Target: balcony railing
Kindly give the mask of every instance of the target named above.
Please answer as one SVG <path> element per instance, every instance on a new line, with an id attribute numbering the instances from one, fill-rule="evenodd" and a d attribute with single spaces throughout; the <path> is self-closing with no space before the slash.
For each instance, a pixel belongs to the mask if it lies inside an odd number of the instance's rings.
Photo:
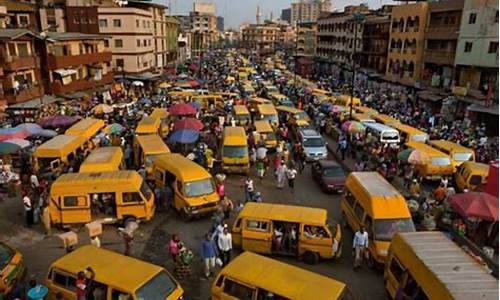
<path id="1" fill-rule="evenodd" d="M 28 88 L 22 90 L 16 91 L 13 89 L 9 89 L 5 90 L 4 97 L 10 105 L 11 104 L 22 103 L 28 101 L 32 99 L 41 97 L 43 93 L 43 88 L 37 84 L 33 84 Z"/>
<path id="2" fill-rule="evenodd" d="M 424 62 L 430 63 L 434 63 L 442 65 L 453 65 L 454 63 L 455 57 L 455 53 L 454 51 L 444 50 L 438 50 L 426 49 L 424 55 Z"/>
<path id="3" fill-rule="evenodd" d="M 51 92 L 55 94 L 65 94 L 72 93 L 78 91 L 89 89 L 108 84 L 113 82 L 113 72 L 108 72 L 107 74 L 103 75 L 101 80 L 96 80 L 98 81 L 87 79 L 73 81 L 65 85 L 58 81 L 52 82 L 50 88 Z"/>
<path id="4" fill-rule="evenodd" d="M 10 71 L 14 71 L 26 69 L 33 69 L 38 67 L 39 63 L 39 61 L 37 57 L 31 56 L 7 56 L 2 59 L 3 65 L 4 70 Z"/>
<path id="5" fill-rule="evenodd" d="M 110 52 L 105 52 L 99 53 L 95 53 L 76 55 L 58 56 L 50 54 L 48 57 L 47 67 L 51 70 L 56 69 L 87 64 L 107 62 L 111 61 L 112 53 Z"/>

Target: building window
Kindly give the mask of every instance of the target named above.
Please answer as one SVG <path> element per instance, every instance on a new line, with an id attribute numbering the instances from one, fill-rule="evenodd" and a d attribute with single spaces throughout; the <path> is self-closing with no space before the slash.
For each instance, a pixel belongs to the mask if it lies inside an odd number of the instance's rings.
<path id="1" fill-rule="evenodd" d="M 148 42 L 148 46 L 151 46 L 151 39 L 149 39 Z"/>
<path id="2" fill-rule="evenodd" d="M 109 26 L 107 24 L 107 20 L 105 19 L 99 19 L 99 27 L 105 27 Z"/>
<path id="3" fill-rule="evenodd" d="M 116 66 L 119 67 L 124 68 L 124 60 L 122 59 L 116 59 Z"/>
<path id="4" fill-rule="evenodd" d="M 89 18 L 88 21 L 89 24 L 95 24 L 96 23 L 95 19 L 91 18 Z"/>
<path id="5" fill-rule="evenodd" d="M 488 53 L 496 53 L 498 52 L 498 48 L 499 44 L 498 42 L 490 42 L 489 45 Z"/>
<path id="6" fill-rule="evenodd" d="M 123 47 L 123 43 L 122 39 L 115 39 L 114 42 L 115 47 L 117 48 L 121 48 Z"/>
<path id="7" fill-rule="evenodd" d="M 146 28 L 146 20 L 143 20 L 143 27 Z"/>
<path id="8" fill-rule="evenodd" d="M 477 15 L 476 13 L 470 13 L 469 15 L 469 19 L 468 23 L 470 24 L 474 24 L 476 23 L 476 19 Z"/>
<path id="9" fill-rule="evenodd" d="M 464 52 L 470 52 L 472 51 L 473 43 L 471 42 L 465 42 L 465 47 Z"/>
<path id="10" fill-rule="evenodd" d="M 494 23 L 498 23 L 499 21 L 499 10 L 496 10 L 494 21 Z"/>
<path id="11" fill-rule="evenodd" d="M 105 39 L 104 42 L 104 47 L 107 48 L 109 47 L 109 40 Z"/>
<path id="12" fill-rule="evenodd" d="M 29 16 L 27 15 L 18 15 L 18 22 L 21 27 L 25 27 L 29 25 L 30 24 L 29 20 Z"/>
<path id="13" fill-rule="evenodd" d="M 143 46 L 146 47 L 147 45 L 147 40 L 145 39 L 143 39 Z"/>
<path id="14" fill-rule="evenodd" d="M 121 19 L 114 19 L 113 22 L 113 27 L 121 27 Z"/>
<path id="15" fill-rule="evenodd" d="M 136 20 L 136 27 L 139 28 L 140 26 L 140 21 L 138 20 Z"/>
<path id="16" fill-rule="evenodd" d="M 141 47 L 141 41 L 139 38 L 137 41 L 136 39 L 137 47 Z"/>

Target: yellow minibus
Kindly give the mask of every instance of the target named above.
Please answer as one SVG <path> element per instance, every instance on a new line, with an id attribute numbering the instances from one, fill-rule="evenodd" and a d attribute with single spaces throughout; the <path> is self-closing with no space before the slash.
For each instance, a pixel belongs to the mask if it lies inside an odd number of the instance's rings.
<path id="1" fill-rule="evenodd" d="M 235 173 L 249 173 L 249 158 L 247 138 L 244 127 L 225 127 L 224 129 L 222 149 L 222 166 L 224 171 Z"/>
<path id="2" fill-rule="evenodd" d="M 123 157 L 124 156 L 121 147 L 101 147 L 92 151 L 88 157 L 84 160 L 80 167 L 79 172 L 84 173 L 101 172 L 122 170 L 126 169 L 124 164 Z"/>
<path id="3" fill-rule="evenodd" d="M 400 124 L 397 123 L 390 126 L 397 130 L 398 130 L 400 134 L 400 139 L 402 143 L 411 142 L 411 141 L 420 142 L 426 142 L 429 138 L 428 134 L 415 128 L 408 125 L 403 124 L 399 123 Z"/>
<path id="4" fill-rule="evenodd" d="M 134 162 L 136 167 L 139 168 L 144 165 L 148 174 L 151 174 L 152 170 L 152 165 L 155 158 L 158 155 L 170 153 L 170 149 L 168 147 L 161 138 L 161 137 L 156 134 L 149 135 L 143 135 L 135 137 L 134 148 Z"/>
<path id="5" fill-rule="evenodd" d="M 278 114 L 273 104 L 262 104 L 257 106 L 256 117 L 257 120 L 264 120 L 269 122 L 273 128 L 278 128 L 279 124 Z"/>
<path id="6" fill-rule="evenodd" d="M 456 167 L 460 166 L 464 162 L 475 162 L 475 154 L 474 150 L 453 142 L 445 140 L 429 140 L 428 143 L 430 146 L 448 155 L 452 159 L 452 164 Z"/>
<path id="7" fill-rule="evenodd" d="M 369 254 L 367 262 L 370 267 L 384 263 L 387 255 L 391 240 L 395 233 L 400 232 L 408 232 L 415 231 L 415 227 L 405 199 L 398 191 L 377 172 L 351 172 L 346 179 L 346 192 L 340 203 L 341 210 L 344 222 L 351 228 L 353 232 L 357 231 L 361 226 L 365 227 L 369 237 Z"/>
<path id="8" fill-rule="evenodd" d="M 85 146 L 86 140 L 84 136 L 78 135 L 57 135 L 36 148 L 33 155 L 35 172 L 41 174 L 47 172 L 51 172 L 55 175 L 60 173 L 79 155 L 86 156 Z"/>
<path id="9" fill-rule="evenodd" d="M 0 256 L 1 260 L 0 269 L 0 295 L 6 295 L 10 293 L 13 287 L 14 280 L 21 281 L 25 275 L 26 271 L 26 267 L 24 262 L 23 255 L 17 250 L 12 248 L 8 245 L 0 241 Z"/>
<path id="10" fill-rule="evenodd" d="M 277 143 L 277 139 L 275 133 L 273 129 L 270 125 L 268 121 L 262 120 L 258 120 L 260 121 L 255 121 L 254 124 L 255 129 L 254 136 L 256 144 L 258 144 L 262 141 L 264 144 L 266 148 L 268 148 L 272 149 L 276 147 Z"/>
<path id="11" fill-rule="evenodd" d="M 85 148 L 91 149 L 95 146 L 92 142 L 92 138 L 105 126 L 105 122 L 100 119 L 87 118 L 79 121 L 73 125 L 65 131 L 65 135 L 77 135 L 82 136 L 86 139 L 86 143 Z"/>
<path id="12" fill-rule="evenodd" d="M 51 224 L 58 225 L 82 224 L 95 220 L 99 220 L 105 223 L 125 222 L 129 220 L 150 220 L 154 216 L 155 206 L 153 193 L 141 176 L 136 171 L 113 171 L 111 172 L 87 173 L 69 173 L 59 176 L 53 183 L 50 190 L 49 205 Z"/>
<path id="13" fill-rule="evenodd" d="M 248 125 L 251 121 L 251 117 L 250 113 L 245 105 L 233 105 L 232 110 L 232 115 L 235 119 L 236 120 L 236 124 L 240 126 L 244 126 Z"/>
<path id="14" fill-rule="evenodd" d="M 408 148 L 416 149 L 422 152 L 430 158 L 430 162 L 422 164 L 415 165 L 415 169 L 418 176 L 421 176 L 427 179 L 433 180 L 437 180 L 442 178 L 442 176 L 448 176 L 453 174 L 456 170 L 452 163 L 450 157 L 446 154 L 422 142 L 408 142 L 404 145 Z"/>
<path id="15" fill-rule="evenodd" d="M 138 135 L 149 135 L 153 134 L 162 135 L 161 124 L 161 119 L 159 118 L 147 117 L 143 117 L 139 122 L 135 130 L 135 134 Z"/>
<path id="16" fill-rule="evenodd" d="M 79 272 L 84 272 L 89 279 L 92 271 L 95 276 L 92 280 L 94 288 L 94 295 L 100 295 L 100 299 L 93 297 L 89 299 L 114 300 L 147 300 L 151 299 L 166 300 L 183 300 L 183 289 L 172 275 L 164 268 L 144 261 L 109 250 L 89 245 L 85 245 L 57 259 L 50 265 L 45 283 L 49 291 L 48 300 L 56 299 L 56 294 L 61 293 L 64 299 L 77 299 L 75 285 L 76 280 Z"/>
<path id="17" fill-rule="evenodd" d="M 234 259 L 220 271 L 213 283 L 211 288 L 212 296 L 212 300 L 233 299 L 279 299 L 302 300 L 318 300 L 322 299 L 341 300 L 354 300 L 353 296 L 345 284 L 328 277 L 270 258 L 249 252 L 244 252 Z M 269 298 L 271 294 L 273 298 Z"/>
<path id="18" fill-rule="evenodd" d="M 341 254 L 340 244 L 342 235 L 340 225 L 328 220 L 326 209 L 266 203 L 247 202 L 234 223 L 232 230 L 233 244 L 241 246 L 242 250 L 265 254 L 292 255 L 310 264 L 316 264 L 320 258 L 325 259 L 339 258 Z M 292 236 L 296 235 L 296 240 L 282 238 Z"/>

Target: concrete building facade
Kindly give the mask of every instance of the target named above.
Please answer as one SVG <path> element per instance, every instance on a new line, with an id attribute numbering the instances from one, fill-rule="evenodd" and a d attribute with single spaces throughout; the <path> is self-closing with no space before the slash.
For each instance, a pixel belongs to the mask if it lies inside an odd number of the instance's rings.
<path id="1" fill-rule="evenodd" d="M 316 37 L 317 29 L 317 22 L 308 22 L 306 23 L 301 23 L 297 24 L 297 41 L 296 56 L 305 56 L 312 57 L 316 55 L 316 45 L 317 35 Z"/>
<path id="2" fill-rule="evenodd" d="M 255 50 L 261 52 L 270 52 L 275 50 L 277 45 L 280 33 L 280 28 L 274 25 L 275 24 L 263 25 L 252 24 L 242 30 L 242 48 L 248 51 Z"/>
<path id="3" fill-rule="evenodd" d="M 293 26 L 301 22 L 315 22 L 320 16 L 320 12 L 332 12 L 332 5 L 330 0 L 324 0 L 320 1 L 314 0 L 300 0 L 299 2 L 295 2 L 291 4 L 291 11 L 290 22 Z"/>
<path id="4" fill-rule="evenodd" d="M 386 73 L 388 49 L 389 44 L 391 19 L 389 15 L 382 16 L 376 15 L 368 17 L 363 27 L 362 40 L 362 47 L 361 54 L 359 57 L 359 61 L 360 67 L 376 73 L 382 74 Z"/>

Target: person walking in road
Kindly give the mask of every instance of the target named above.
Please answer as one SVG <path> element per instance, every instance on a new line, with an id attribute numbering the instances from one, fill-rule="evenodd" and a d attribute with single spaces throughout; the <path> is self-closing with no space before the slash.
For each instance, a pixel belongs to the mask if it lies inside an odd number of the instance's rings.
<path id="1" fill-rule="evenodd" d="M 175 264 L 177 261 L 180 250 L 180 240 L 178 235 L 177 234 L 173 234 L 171 240 L 169 241 L 168 250 Z"/>
<path id="2" fill-rule="evenodd" d="M 222 234 L 218 236 L 218 246 L 221 251 L 221 259 L 224 267 L 225 266 L 229 263 L 229 262 L 231 258 L 232 244 L 232 238 L 231 234 L 230 234 L 227 226 L 225 226 Z"/>
<path id="3" fill-rule="evenodd" d="M 216 245 L 214 241 L 211 237 L 210 233 L 206 233 L 208 234 L 205 234 L 205 238 L 202 243 L 201 248 L 201 255 L 204 261 L 204 269 L 205 275 L 208 279 L 212 273 L 215 268 L 215 262 L 218 255 L 218 250 Z"/>
<path id="4" fill-rule="evenodd" d="M 226 196 L 225 195 L 221 201 L 220 200 L 220 205 L 222 208 L 224 215 L 224 219 L 228 219 L 230 217 L 230 213 L 233 211 L 234 207 L 234 205 L 232 201 Z"/>
<path id="5" fill-rule="evenodd" d="M 294 193 L 294 189 L 296 174 L 297 176 L 297 171 L 293 165 L 289 168 L 287 168 L 286 172 L 286 176 L 288 180 L 288 184 L 291 190 L 291 193 Z"/>
<path id="6" fill-rule="evenodd" d="M 23 192 L 23 203 L 25 211 L 26 218 L 26 222 L 28 229 L 29 227 L 30 229 L 34 222 L 34 212 L 33 203 L 29 196 L 27 192 Z"/>
<path id="7" fill-rule="evenodd" d="M 353 241 L 353 254 L 354 260 L 353 264 L 354 268 L 361 266 L 363 260 L 363 256 L 367 250 L 368 246 L 368 234 L 365 230 L 365 226 L 361 226 L 361 228 L 357 231 L 355 233 Z"/>
<path id="8" fill-rule="evenodd" d="M 254 184 L 252 179 L 248 176 L 247 177 L 245 183 L 245 202 L 251 201 L 254 191 Z"/>
<path id="9" fill-rule="evenodd" d="M 277 187 L 279 189 L 283 189 L 285 179 L 287 170 L 287 168 L 283 161 L 282 160 L 281 164 L 276 171 Z"/>
<path id="10" fill-rule="evenodd" d="M 345 156 L 348 146 L 347 140 L 345 138 L 339 141 L 339 146 L 341 153 L 341 159 L 344 160 L 345 158 Z"/>

